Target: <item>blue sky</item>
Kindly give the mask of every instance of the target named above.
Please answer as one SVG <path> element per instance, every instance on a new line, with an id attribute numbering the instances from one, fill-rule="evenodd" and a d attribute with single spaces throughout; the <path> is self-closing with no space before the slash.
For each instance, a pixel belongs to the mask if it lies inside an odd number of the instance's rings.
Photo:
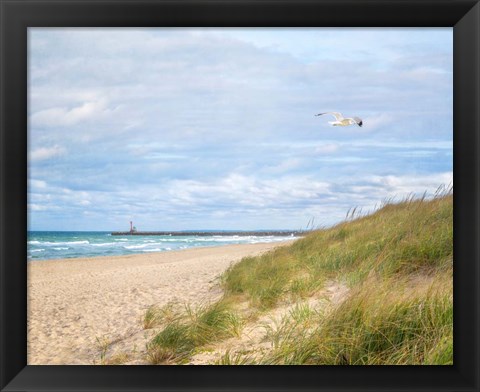
<path id="1" fill-rule="evenodd" d="M 302 229 L 313 216 L 317 225 L 328 226 L 343 219 L 350 206 L 369 210 L 386 198 L 433 192 L 440 185 L 452 182 L 453 97 L 452 78 L 452 28 L 436 29 L 214 28 L 115 29 L 29 28 L 29 96 L 28 213 L 30 230 L 127 230 L 132 219 L 139 230 L 224 229 Z M 348 116 L 360 116 L 365 126 L 331 127 L 330 118 L 313 116 L 323 111 L 339 111 Z"/>

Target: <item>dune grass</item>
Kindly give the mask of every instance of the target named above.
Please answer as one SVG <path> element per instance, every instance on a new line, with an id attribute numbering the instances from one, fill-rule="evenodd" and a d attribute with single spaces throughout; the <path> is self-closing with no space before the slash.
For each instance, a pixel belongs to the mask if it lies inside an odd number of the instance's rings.
<path id="1" fill-rule="evenodd" d="M 349 298 L 327 315 L 309 319 L 309 327 L 292 316 L 285 318 L 277 329 L 268 333 L 274 349 L 257 362 L 266 364 L 452 364 L 453 358 L 453 195 L 447 193 L 427 201 L 410 199 L 394 204 L 388 204 L 373 214 L 340 224 L 330 229 L 316 231 L 288 246 L 259 257 L 245 259 L 228 270 L 223 279 L 227 295 L 242 295 L 259 309 L 271 309 L 287 297 L 310 297 L 321 289 L 326 280 L 341 281 L 350 287 Z"/>
<path id="2" fill-rule="evenodd" d="M 453 196 L 450 190 L 430 200 L 409 198 L 399 202 L 386 204 L 373 214 L 346 221 L 332 228 L 314 231 L 291 245 L 279 248 L 257 257 L 247 257 L 228 269 L 221 278 L 225 295 L 218 303 L 194 309 L 188 308 L 182 313 L 153 310 L 144 319 L 144 328 L 161 325 L 163 329 L 151 340 L 147 348 L 150 363 L 181 363 L 189 358 L 198 348 L 240 333 L 243 322 L 235 311 L 235 304 L 247 303 L 250 311 L 265 312 L 274 309 L 284 301 L 296 301 L 321 294 L 326 282 L 340 282 L 349 288 L 348 298 L 325 313 L 300 304 L 266 331 L 266 338 L 273 348 L 260 356 L 226 351 L 216 364 L 309 364 L 332 365 L 403 364 L 453 364 Z"/>
<path id="3" fill-rule="evenodd" d="M 242 326 L 240 320 L 227 301 L 219 301 L 212 304 L 203 305 L 193 308 L 187 305 L 183 310 L 177 311 L 170 305 L 160 309 L 150 308 L 144 318 L 149 320 L 154 319 L 157 326 L 163 327 L 147 345 L 147 358 L 150 363 L 155 364 L 181 363 L 192 355 L 198 349 L 213 341 L 217 341 L 239 334 Z"/>
<path id="4" fill-rule="evenodd" d="M 414 200 L 388 205 L 371 215 L 349 222 L 344 222 L 330 229 L 313 232 L 288 247 L 283 247 L 258 257 L 245 259 L 230 268 L 223 277 L 226 292 L 230 294 L 241 294 L 247 297 L 254 305 L 265 308 L 274 307 L 279 299 L 287 294 L 294 295 L 309 296 L 321 287 L 327 279 L 341 279 L 353 286 L 362 282 L 369 276 L 387 277 L 397 274 L 426 273 L 430 270 L 436 270 L 449 267 L 452 263 L 453 247 L 453 224 L 452 195 L 446 195 L 430 201 Z"/>
<path id="5" fill-rule="evenodd" d="M 323 365 L 402 364 L 453 364 L 453 316 L 451 275 L 443 273 L 431 280 L 427 279 L 420 283 L 413 283 L 403 279 L 388 279 L 381 283 L 377 282 L 372 287 L 371 282 L 357 287 L 347 300 L 325 317 L 314 317 L 309 319 L 310 329 L 303 323 L 291 317 L 285 319 L 280 327 L 271 332 L 274 349 L 258 362 L 264 364 L 318 364 Z M 312 329 L 311 324 L 317 325 Z"/>

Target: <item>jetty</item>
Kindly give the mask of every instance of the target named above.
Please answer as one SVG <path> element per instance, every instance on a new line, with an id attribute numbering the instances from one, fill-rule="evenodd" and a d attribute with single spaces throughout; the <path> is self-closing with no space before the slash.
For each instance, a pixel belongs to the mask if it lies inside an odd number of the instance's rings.
<path id="1" fill-rule="evenodd" d="M 138 231 L 136 227 L 134 226 L 132 221 L 130 221 L 130 231 L 116 231 L 111 233 L 112 236 L 127 236 L 131 235 L 138 236 L 212 236 L 280 236 L 284 237 L 289 236 L 293 237 L 306 235 L 310 230 L 265 230 L 243 231 L 227 230 L 223 231 L 215 230 L 205 230 L 167 231 Z"/>
<path id="2" fill-rule="evenodd" d="M 282 237 L 291 236 L 295 237 L 307 235 L 308 231 L 140 231 L 132 230 L 130 231 L 118 231 L 110 233 L 113 236 L 128 236 L 132 235 L 137 236 L 205 236 L 284 236 Z"/>

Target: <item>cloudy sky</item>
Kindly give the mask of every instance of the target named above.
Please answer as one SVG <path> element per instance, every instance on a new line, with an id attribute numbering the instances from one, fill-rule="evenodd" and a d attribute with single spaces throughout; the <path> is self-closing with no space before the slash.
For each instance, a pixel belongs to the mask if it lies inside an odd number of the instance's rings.
<path id="1" fill-rule="evenodd" d="M 110 29 L 30 28 L 29 33 L 29 157 L 28 202 L 29 226 L 30 230 L 127 230 L 131 219 L 139 230 L 226 229 L 300 229 L 314 216 L 316 225 L 328 226 L 342 220 L 350 207 L 370 209 L 387 197 L 402 197 L 409 193 L 434 192 L 439 185 L 452 182 L 452 29 L 328 29 L 324 28 Z M 333 127 L 327 124 L 334 118 L 314 117 L 316 113 L 333 110 L 364 119 L 364 127 Z"/>

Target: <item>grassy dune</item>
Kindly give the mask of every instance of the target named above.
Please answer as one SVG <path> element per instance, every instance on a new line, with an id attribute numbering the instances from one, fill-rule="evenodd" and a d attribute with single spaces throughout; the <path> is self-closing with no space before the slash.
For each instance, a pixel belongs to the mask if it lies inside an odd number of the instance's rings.
<path id="1" fill-rule="evenodd" d="M 254 322 L 260 315 L 271 312 L 287 303 L 297 305 L 283 316 L 280 322 L 266 328 L 264 341 L 270 342 L 270 349 L 260 353 L 250 352 L 224 353 L 216 363 L 225 364 L 453 364 L 453 195 L 446 194 L 427 201 L 410 199 L 394 204 L 388 204 L 371 215 L 344 222 L 330 229 L 315 231 L 287 247 L 283 247 L 258 257 L 246 258 L 231 267 L 222 278 L 225 295 L 220 302 L 196 310 L 174 311 L 175 316 L 163 317 L 161 330 L 150 342 L 148 348 L 151 363 L 180 363 L 204 348 L 213 346 L 224 339 L 241 334 L 242 326 Z M 323 309 L 311 308 L 305 300 L 323 296 L 326 282 L 337 282 L 348 287 L 348 295 L 339 304 Z M 166 314 L 164 309 L 150 314 L 146 323 L 151 324 L 159 314 Z"/>

